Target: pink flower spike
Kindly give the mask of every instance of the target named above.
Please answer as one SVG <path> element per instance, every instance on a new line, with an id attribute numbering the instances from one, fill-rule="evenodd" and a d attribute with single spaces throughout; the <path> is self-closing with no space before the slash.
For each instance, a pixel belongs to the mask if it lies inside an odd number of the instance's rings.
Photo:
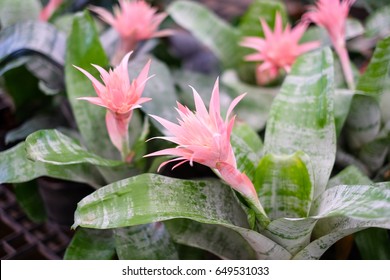
<path id="1" fill-rule="evenodd" d="M 49 19 L 57 8 L 62 4 L 63 0 L 50 0 L 48 4 L 44 7 L 40 13 L 39 18 L 39 20 L 44 21 L 48 21 Z"/>
<path id="2" fill-rule="evenodd" d="M 303 20 L 308 23 L 312 22 L 326 29 L 331 39 L 333 45 L 340 58 L 346 80 L 350 89 L 354 89 L 354 83 L 352 71 L 345 42 L 345 34 L 346 20 L 349 13 L 350 7 L 354 4 L 355 0 L 334 0 L 318 0 L 316 5 L 311 6 L 309 11 L 303 15 Z"/>
<path id="3" fill-rule="evenodd" d="M 174 158 L 164 162 L 160 166 L 160 168 L 170 162 L 179 162 L 174 167 L 189 161 L 190 165 L 194 162 L 207 166 L 214 170 L 218 176 L 233 188 L 239 192 L 250 201 L 259 209 L 261 208 L 256 192 L 252 183 L 246 176 L 238 170 L 234 153 L 230 141 L 230 137 L 235 118 L 229 116 L 234 108 L 244 95 L 241 95 L 231 102 L 225 121 L 220 114 L 220 104 L 218 78 L 215 83 L 210 101 L 209 111 L 203 101 L 195 89 L 193 89 L 193 94 L 196 110 L 193 112 L 186 107 L 179 103 L 177 107 L 178 116 L 178 124 L 169 121 L 157 116 L 151 115 L 151 117 L 158 121 L 162 126 L 166 128 L 168 136 L 159 138 L 177 144 L 177 148 L 172 148 L 164 149 L 147 155 L 144 157 L 157 156 L 174 156 Z"/>
<path id="4" fill-rule="evenodd" d="M 134 109 L 141 107 L 141 104 L 151 100 L 151 98 L 141 97 L 147 80 L 149 79 L 148 74 L 151 62 L 150 59 L 141 71 L 137 78 L 130 82 L 128 71 L 128 61 L 131 53 L 127 53 L 123 58 L 120 64 L 116 67 L 108 72 L 100 66 L 92 64 L 100 73 L 103 84 L 82 68 L 75 66 L 74 67 L 83 73 L 92 83 L 98 97 L 82 97 L 78 99 L 87 101 L 95 105 L 103 107 L 107 109 L 106 120 L 106 126 L 111 141 L 114 145 L 121 153 L 123 159 L 128 159 L 130 153 L 128 139 L 128 126 Z"/>
<path id="5" fill-rule="evenodd" d="M 320 46 L 320 42 L 310 42 L 299 45 L 299 41 L 307 28 L 307 24 L 300 23 L 292 29 L 288 23 L 284 31 L 281 14 L 277 12 L 275 20 L 275 27 L 273 33 L 267 23 L 262 18 L 260 21 L 263 28 L 265 38 L 255 37 L 245 37 L 240 45 L 257 51 L 253 54 L 244 57 L 246 61 L 253 61 L 261 63 L 257 66 L 256 74 L 258 83 L 261 85 L 277 78 L 282 68 L 287 72 L 289 72 L 297 57 L 306 52 L 314 49 Z"/>
<path id="6" fill-rule="evenodd" d="M 114 14 L 112 14 L 108 11 L 100 7 L 93 6 L 89 9 L 98 14 L 101 19 L 113 27 L 118 33 L 121 39 L 121 43 L 117 52 L 117 55 L 114 59 L 114 65 L 122 58 L 123 54 L 135 49 L 138 42 L 142 40 L 158 37 L 168 36 L 172 34 L 172 30 L 158 30 L 158 27 L 168 14 L 164 13 L 157 13 L 157 9 L 152 7 L 143 0 L 119 0 L 119 6 L 114 7 Z"/>

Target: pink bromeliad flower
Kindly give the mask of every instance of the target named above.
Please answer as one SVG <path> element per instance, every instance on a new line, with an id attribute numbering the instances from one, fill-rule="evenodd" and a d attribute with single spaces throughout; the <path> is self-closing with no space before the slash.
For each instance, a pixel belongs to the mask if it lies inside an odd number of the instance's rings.
<path id="1" fill-rule="evenodd" d="M 119 8 L 118 6 L 114 8 L 114 16 L 108 11 L 102 8 L 94 6 L 90 9 L 99 15 L 101 19 L 110 25 L 120 34 L 121 44 L 119 48 L 120 56 L 134 49 L 139 41 L 155 37 L 162 37 L 172 34 L 171 30 L 162 30 L 158 31 L 158 27 L 168 14 L 164 13 L 157 13 L 157 9 L 152 7 L 143 0 L 137 0 L 133 1 L 125 0 L 119 0 Z"/>
<path id="2" fill-rule="evenodd" d="M 256 72 L 257 82 L 260 84 L 264 84 L 278 77 L 280 70 L 283 69 L 288 73 L 291 69 L 292 64 L 294 63 L 298 56 L 304 53 L 320 46 L 320 42 L 310 42 L 299 45 L 298 43 L 307 28 L 307 24 L 300 23 L 292 29 L 289 23 L 283 31 L 282 16 L 278 13 L 276 13 L 275 27 L 273 33 L 267 23 L 262 18 L 260 21 L 264 32 L 265 38 L 255 37 L 245 37 L 241 44 L 242 46 L 251 48 L 257 51 L 256 53 L 246 56 L 244 60 L 249 61 L 262 62 L 257 68 Z"/>
<path id="3" fill-rule="evenodd" d="M 62 4 L 63 0 L 50 0 L 48 4 L 44 7 L 40 13 L 39 18 L 42 21 L 48 21 L 51 16 L 58 7 Z"/>
<path id="4" fill-rule="evenodd" d="M 128 71 L 128 61 L 131 53 L 127 53 L 117 67 L 108 72 L 100 66 L 92 64 L 99 72 L 103 81 L 104 85 L 96 79 L 89 73 L 80 67 L 74 66 L 85 75 L 92 83 L 98 97 L 82 97 L 78 99 L 84 100 L 107 109 L 106 118 L 106 125 L 110 139 L 114 145 L 121 153 L 123 160 L 130 161 L 132 155 L 129 148 L 128 137 L 128 128 L 132 115 L 133 110 L 141 107 L 141 104 L 151 100 L 151 98 L 141 97 L 147 80 L 149 79 L 148 74 L 151 61 L 149 60 L 142 70 L 137 78 L 130 82 Z"/>
<path id="5" fill-rule="evenodd" d="M 315 6 L 311 6 L 310 10 L 303 16 L 303 20 L 307 22 L 312 22 L 326 29 L 331 39 L 333 45 L 340 59 L 346 80 L 350 88 L 354 88 L 353 74 L 352 71 L 345 42 L 345 34 L 346 20 L 348 16 L 350 8 L 353 4 L 355 0 L 334 0 L 319 0 Z"/>
<path id="6" fill-rule="evenodd" d="M 177 111 L 179 115 L 178 124 L 169 121 L 154 115 L 150 115 L 167 129 L 169 136 L 163 137 L 157 137 L 174 143 L 178 145 L 176 148 L 169 148 L 149 154 L 145 156 L 162 156 L 166 155 L 176 157 L 161 164 L 159 169 L 168 163 L 178 161 L 174 168 L 184 163 L 189 162 L 191 166 L 195 162 L 209 167 L 215 171 L 217 175 L 221 178 L 233 188 L 239 192 L 264 213 L 259 201 L 254 187 L 252 183 L 246 175 L 238 170 L 234 153 L 230 141 L 230 137 L 234 123 L 235 117 L 230 117 L 235 106 L 243 98 L 245 94 L 241 95 L 234 99 L 228 109 L 225 120 L 221 118 L 218 78 L 214 86 L 210 103 L 208 112 L 200 96 L 192 87 L 196 111 L 194 112 L 177 102 Z"/>

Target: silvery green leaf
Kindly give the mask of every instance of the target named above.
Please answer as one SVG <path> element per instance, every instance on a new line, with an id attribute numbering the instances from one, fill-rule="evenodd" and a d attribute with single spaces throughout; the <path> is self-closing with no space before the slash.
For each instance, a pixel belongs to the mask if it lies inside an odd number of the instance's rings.
<path id="1" fill-rule="evenodd" d="M 177 250 L 169 234 L 166 230 L 164 224 L 160 222 L 148 224 L 114 229 L 115 245 L 118 258 L 122 260 L 171 260 L 178 259 L 178 255 Z"/>
<path id="2" fill-rule="evenodd" d="M 376 36 L 382 38 L 384 38 L 390 35 L 390 5 L 387 5 L 377 10 L 371 14 L 370 14 L 365 23 L 366 30 L 366 34 L 369 36 Z"/>
<path id="3" fill-rule="evenodd" d="M 321 194 L 325 188 L 331 172 L 334 163 L 336 151 L 336 137 L 334 118 L 333 99 L 334 91 L 333 84 L 334 80 L 333 59 L 332 54 L 329 48 L 308 53 L 298 58 L 284 82 L 280 92 L 276 97 L 272 105 L 267 125 L 264 144 L 264 154 L 271 153 L 277 155 L 292 154 L 298 151 L 302 151 L 309 156 L 313 169 L 315 175 L 313 184 L 314 190 L 314 198 Z"/>
<path id="4" fill-rule="evenodd" d="M 144 174 L 119 181 L 102 188 L 88 196 L 79 202 L 75 215 L 75 222 L 74 227 L 105 228 L 115 228 L 168 220 L 175 218 L 184 218 L 203 223 L 224 226 L 237 232 L 248 242 L 255 252 L 256 258 L 263 259 L 275 258 L 280 259 L 289 259 L 292 255 L 276 243 L 268 238 L 248 228 L 246 216 L 231 189 L 217 180 L 208 180 L 200 181 L 182 180 L 150 174 Z"/>
<path id="5" fill-rule="evenodd" d="M 23 22 L 31 20 L 36 20 L 37 22 L 42 6 L 39 0 L 2 0 L 0 3 L 0 27 L 4 28 L 20 22 Z"/>
<path id="6" fill-rule="evenodd" d="M 72 239 L 65 252 L 64 259 L 67 260 L 108 260 L 112 259 L 115 255 L 115 241 L 114 236 L 112 230 L 101 230 L 82 228 L 78 228 Z"/>
<path id="7" fill-rule="evenodd" d="M 75 140 L 63 134 L 57 130 L 40 130 L 29 135 L 26 139 L 26 148 L 27 156 L 32 160 L 55 165 L 70 165 L 74 164 L 87 163 L 100 166 L 118 166 L 124 164 L 123 162 L 119 161 L 105 159 L 88 151 Z"/>
<path id="8" fill-rule="evenodd" d="M 86 183 L 97 188 L 102 185 L 104 181 L 101 176 L 94 167 L 89 164 L 79 164 L 69 165 L 65 167 L 61 166 L 38 162 L 33 162 L 27 158 L 26 149 L 26 144 L 23 142 L 14 147 L 0 153 L 1 160 L 0 163 L 0 183 L 17 183 L 26 182 L 42 176 L 47 176 L 55 178 L 78 182 Z"/>

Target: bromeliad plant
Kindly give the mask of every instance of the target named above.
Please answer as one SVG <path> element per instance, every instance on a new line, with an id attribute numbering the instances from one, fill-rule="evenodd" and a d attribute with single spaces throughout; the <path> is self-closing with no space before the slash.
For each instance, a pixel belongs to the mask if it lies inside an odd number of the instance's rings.
<path id="1" fill-rule="evenodd" d="M 355 168 L 349 167 L 329 181 L 336 154 L 336 134 L 333 109 L 334 87 L 333 58 L 329 48 L 301 56 L 292 68 L 272 106 L 267 126 L 264 145 L 252 130 L 244 125 L 238 125 L 230 141 L 238 169 L 232 168 L 226 174 L 219 169 L 219 160 L 223 163 L 232 158 L 227 140 L 230 130 L 219 129 L 226 126 L 218 112 L 218 86 L 214 90 L 208 112 L 195 91 L 194 96 L 196 107 L 195 113 L 178 103 L 179 125 L 154 117 L 170 131 L 163 139 L 176 143 L 179 147 L 153 153 L 148 156 L 171 155 L 177 157 L 172 161 L 196 161 L 217 170 L 217 174 L 223 181 L 214 179 L 202 180 L 180 180 L 153 174 L 145 174 L 120 181 L 102 188 L 81 201 L 76 212 L 74 227 L 82 227 L 106 229 L 163 221 L 175 242 L 208 250 L 222 258 L 289 259 L 317 259 L 335 242 L 346 235 L 370 227 L 390 228 L 390 183 L 373 184 Z M 247 183 L 239 185 L 233 180 L 235 174 L 245 174 L 253 184 L 264 212 L 259 209 L 244 189 L 252 184 Z M 239 192 L 234 192 L 226 184 Z"/>

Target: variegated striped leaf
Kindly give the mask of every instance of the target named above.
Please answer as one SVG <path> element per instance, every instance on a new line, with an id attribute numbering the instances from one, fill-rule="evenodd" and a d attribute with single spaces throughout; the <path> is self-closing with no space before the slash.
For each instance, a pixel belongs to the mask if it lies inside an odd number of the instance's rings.
<path id="1" fill-rule="evenodd" d="M 377 37 L 377 36 L 382 38 L 386 37 L 390 35 L 390 5 L 387 5 L 377 10 L 368 16 L 365 23 L 366 30 L 366 34 L 371 37 Z"/>
<path id="2" fill-rule="evenodd" d="M 63 134 L 57 130 L 40 130 L 29 135 L 26 139 L 26 148 L 27 156 L 32 160 L 55 165 L 70 165 L 74 164 L 87 163 L 100 166 L 108 166 L 113 167 L 125 164 L 122 161 L 108 160 L 101 157 L 88 151 L 75 140 Z"/>
<path id="3" fill-rule="evenodd" d="M 173 219 L 164 222 L 173 239 L 178 243 L 193 247 L 199 248 L 210 252 L 223 259 L 244 260 L 255 259 L 256 257 L 255 251 L 251 248 L 246 240 L 238 233 L 232 230 L 222 226 L 201 223 L 185 219 Z"/>
<path id="4" fill-rule="evenodd" d="M 119 259 L 124 260 L 171 260 L 178 259 L 178 252 L 169 234 L 166 230 L 164 224 L 160 222 L 148 224 L 114 229 L 115 245 L 117 254 Z"/>
<path id="5" fill-rule="evenodd" d="M 80 201 L 76 210 L 74 227 L 80 226 L 94 228 L 114 228 L 163 221 L 175 218 L 187 218 L 202 223 L 220 225 L 231 229 L 239 233 L 250 245 L 256 253 L 256 258 L 265 259 L 269 258 L 284 259 L 289 259 L 292 255 L 272 240 L 248 228 L 246 216 L 231 189 L 217 180 L 198 181 L 182 180 L 150 174 L 143 174 L 114 183 L 102 188 Z"/>
<path id="6" fill-rule="evenodd" d="M 72 239 L 65 252 L 64 259 L 67 260 L 109 260 L 114 258 L 115 254 L 115 241 L 114 236 L 112 230 L 101 230 L 82 228 L 78 228 Z"/>
<path id="7" fill-rule="evenodd" d="M 305 164 L 310 162 L 310 159 L 306 159 L 304 163 L 302 159 L 308 157 L 302 153 L 297 153 L 290 155 L 274 155 L 269 153 L 262 158 L 256 170 L 254 184 L 258 193 L 259 199 L 267 214 L 272 221 L 281 218 L 298 218 L 307 217 L 309 212 L 313 196 L 313 187 L 312 182 L 314 178 L 312 167 Z"/>
<path id="8" fill-rule="evenodd" d="M 167 9 L 168 14 L 172 17 L 175 22 L 192 33 L 195 37 L 212 51 L 221 61 L 225 67 L 232 67 L 241 61 L 241 57 L 238 44 L 240 36 L 240 32 L 218 17 L 205 7 L 196 2 L 188 1 L 174 1 Z"/>
<path id="9" fill-rule="evenodd" d="M 101 176 L 94 166 L 87 164 L 77 164 L 65 166 L 61 166 L 32 161 L 27 158 L 25 142 L 23 142 L 8 150 L 0 153 L 0 183 L 17 183 L 26 182 L 39 177 L 44 176 L 78 182 L 86 183 L 97 188 L 98 187 L 104 184 L 104 182 Z"/>
<path id="10" fill-rule="evenodd" d="M 314 192 L 314 198 L 321 194 L 325 188 L 334 164 L 336 148 L 335 127 L 333 112 L 333 94 L 334 90 L 333 85 L 333 58 L 330 49 L 326 48 L 321 50 L 309 53 L 299 57 L 283 84 L 280 92 L 275 99 L 272 105 L 269 119 L 267 123 L 264 148 L 264 154 L 271 153 L 276 155 L 291 154 L 301 150 L 309 156 L 313 169 L 315 175 L 313 184 Z"/>
<path id="11" fill-rule="evenodd" d="M 0 3 L 0 13 L 1 27 L 4 28 L 13 25 L 17 23 L 23 22 L 31 20 L 37 21 L 42 7 L 40 1 L 36 0 L 2 0 Z"/>

